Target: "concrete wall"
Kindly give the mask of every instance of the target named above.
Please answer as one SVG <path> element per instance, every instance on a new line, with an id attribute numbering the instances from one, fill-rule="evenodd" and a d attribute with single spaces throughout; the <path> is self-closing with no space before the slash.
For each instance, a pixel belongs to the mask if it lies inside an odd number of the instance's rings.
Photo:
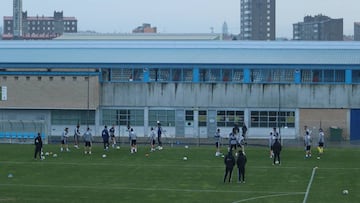
<path id="1" fill-rule="evenodd" d="M 187 84 L 167 83 L 104 83 L 102 87 L 102 95 L 101 104 L 104 106 L 117 106 L 140 107 L 144 106 L 153 107 L 205 107 L 248 108 L 350 108 L 360 108 L 360 85 L 295 85 L 257 84 L 197 84 L 191 83 Z"/>
<path id="2" fill-rule="evenodd" d="M 8 109 L 6 108 L 27 109 L 87 109 L 88 99 L 89 97 L 89 109 L 96 109 L 99 105 L 99 85 L 98 76 L 90 77 L 90 82 L 87 81 L 84 76 L 77 76 L 76 79 L 72 76 L 53 76 L 51 81 L 51 76 L 23 76 L 25 75 L 17 76 L 12 75 L 8 76 L 0 76 L 0 86 L 7 86 L 7 101 L 1 101 L 1 108 Z M 88 96 L 88 83 L 90 92 Z"/>

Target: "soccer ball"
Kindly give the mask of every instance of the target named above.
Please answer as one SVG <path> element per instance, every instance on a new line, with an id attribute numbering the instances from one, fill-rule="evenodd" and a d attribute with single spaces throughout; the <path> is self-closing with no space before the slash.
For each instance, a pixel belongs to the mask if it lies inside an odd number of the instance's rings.
<path id="1" fill-rule="evenodd" d="M 56 158 L 57 156 L 57 154 L 53 154 L 53 157 Z"/>
<path id="2" fill-rule="evenodd" d="M 41 159 L 44 160 L 45 160 L 45 156 L 41 156 Z"/>
<path id="3" fill-rule="evenodd" d="M 13 174 L 9 173 L 11 174 L 8 174 L 8 178 L 13 178 Z"/>
<path id="4" fill-rule="evenodd" d="M 186 161 L 187 159 L 186 155 L 184 158 L 183 156 L 183 160 Z"/>
<path id="5" fill-rule="evenodd" d="M 120 146 L 116 146 L 116 149 L 120 149 Z"/>
<path id="6" fill-rule="evenodd" d="M 45 155 L 48 156 L 49 156 L 50 153 L 49 152 L 45 152 Z"/>
<path id="7" fill-rule="evenodd" d="M 189 148 L 188 145 L 185 145 L 185 148 L 188 149 Z"/>
<path id="8" fill-rule="evenodd" d="M 345 191 L 344 189 L 342 193 L 345 195 L 346 195 L 350 192 L 349 191 L 345 189 Z"/>
<path id="9" fill-rule="evenodd" d="M 104 154 L 103 153 L 102 158 L 106 158 L 107 156 L 108 155 Z"/>

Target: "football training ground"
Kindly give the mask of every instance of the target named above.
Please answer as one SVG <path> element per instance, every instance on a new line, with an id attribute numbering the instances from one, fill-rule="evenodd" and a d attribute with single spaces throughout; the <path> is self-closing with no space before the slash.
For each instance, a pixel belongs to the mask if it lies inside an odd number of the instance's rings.
<path id="1" fill-rule="evenodd" d="M 324 155 L 318 160 L 316 148 L 312 150 L 313 154 L 312 158 L 305 159 L 303 148 L 294 147 L 290 148 L 284 147 L 281 155 L 282 161 L 281 165 L 272 165 L 267 147 L 258 147 L 248 146 L 245 151 L 248 160 L 246 168 L 246 183 L 237 183 L 237 170 L 233 170 L 233 178 L 231 183 L 223 183 L 224 167 L 223 157 L 215 157 L 215 146 L 190 146 L 186 149 L 184 145 L 166 146 L 161 151 L 149 152 L 149 146 L 139 146 L 137 154 L 130 154 L 129 146 L 124 145 L 119 149 L 110 149 L 107 153 L 103 150 L 101 145 L 94 145 L 92 155 L 85 155 L 82 149 L 70 148 L 71 152 L 60 152 L 60 145 L 45 145 L 43 151 L 50 154 L 43 160 L 33 160 L 34 146 L 23 144 L 0 144 L 0 203 L 7 202 L 59 203 L 64 202 L 114 202 L 119 203 L 154 202 L 158 203 L 195 202 L 245 203 L 272 202 L 296 203 L 307 202 L 312 203 L 331 202 L 360 202 L 360 151 L 358 146 L 347 148 L 325 148 Z M 343 190 L 348 190 L 348 194 L 343 194 Z M 108 155 L 104 159 L 103 154 Z M 52 156 L 57 153 L 57 157 Z M 186 156 L 187 160 L 182 159 Z"/>

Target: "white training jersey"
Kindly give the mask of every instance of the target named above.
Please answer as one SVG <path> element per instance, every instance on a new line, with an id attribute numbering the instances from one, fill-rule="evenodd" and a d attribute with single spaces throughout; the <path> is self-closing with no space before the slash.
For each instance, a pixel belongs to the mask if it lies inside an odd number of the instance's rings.
<path id="1" fill-rule="evenodd" d="M 136 133 L 134 131 L 130 131 L 130 136 L 131 140 L 136 140 L 137 138 Z"/>
<path id="2" fill-rule="evenodd" d="M 149 138 L 150 136 L 151 140 L 156 140 L 157 135 L 155 130 L 151 130 Z"/>
<path id="3" fill-rule="evenodd" d="M 324 143 L 324 132 L 319 132 L 319 141 L 317 142 L 321 143 Z"/>
<path id="4" fill-rule="evenodd" d="M 305 136 L 304 141 L 305 145 L 307 146 L 311 146 L 311 138 L 310 134 L 309 134 Z"/>

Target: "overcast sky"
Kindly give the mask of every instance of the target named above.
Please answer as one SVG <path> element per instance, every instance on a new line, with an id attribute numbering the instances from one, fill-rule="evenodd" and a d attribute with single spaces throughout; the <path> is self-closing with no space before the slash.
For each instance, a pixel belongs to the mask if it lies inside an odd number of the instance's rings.
<path id="1" fill-rule="evenodd" d="M 54 11 L 63 11 L 65 16 L 72 16 L 78 18 L 78 28 L 80 31 L 91 30 L 99 32 L 113 33 L 114 32 L 129 33 L 136 27 L 144 23 L 148 23 L 158 28 L 158 32 L 163 33 L 210 33 L 213 26 L 214 32 L 220 32 L 224 21 L 227 22 L 230 33 L 238 34 L 240 29 L 240 0 L 129 0 L 23 0 L 23 10 L 28 12 L 29 16 L 43 15 L 48 16 L 53 16 Z M 276 37 L 285 37 L 292 38 L 292 24 L 303 21 L 304 15 L 314 15 L 321 14 L 326 15 L 332 18 L 344 18 L 344 34 L 349 35 L 353 35 L 353 24 L 360 21 L 360 0 L 276 0 Z M 0 16 L 12 16 L 12 10 L 13 0 L 1 0 L 0 12 Z M 2 27 L 3 19 L 0 24 Z"/>

